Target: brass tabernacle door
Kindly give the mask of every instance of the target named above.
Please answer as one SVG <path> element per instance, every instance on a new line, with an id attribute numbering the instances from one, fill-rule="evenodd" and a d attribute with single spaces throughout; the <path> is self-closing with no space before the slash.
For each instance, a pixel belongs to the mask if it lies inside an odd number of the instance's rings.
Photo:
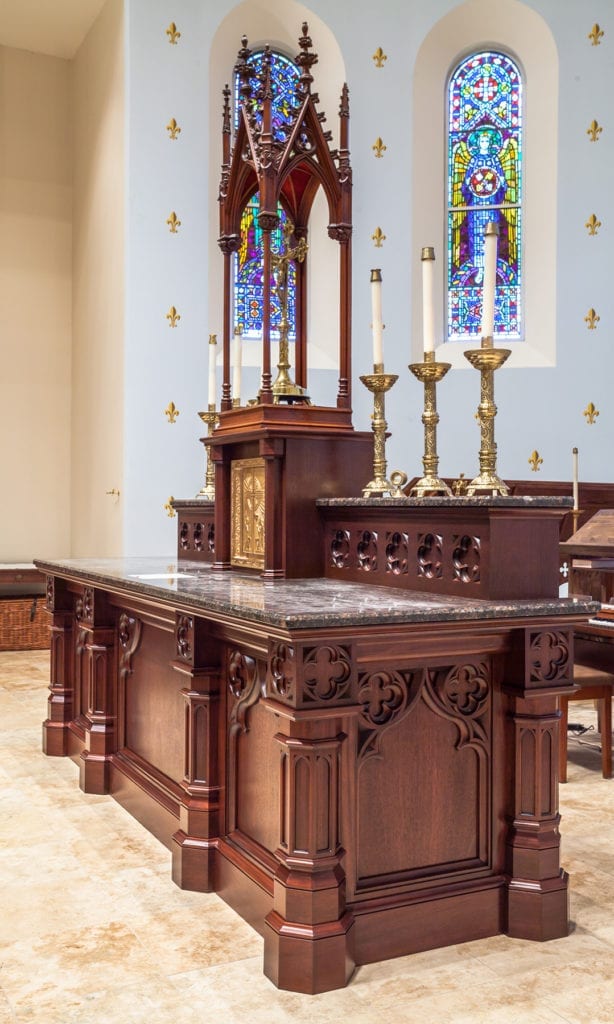
<path id="1" fill-rule="evenodd" d="M 231 565 L 238 567 L 245 567 L 263 570 L 265 549 L 264 540 L 265 508 L 265 463 L 263 458 L 232 460 L 231 472 Z"/>

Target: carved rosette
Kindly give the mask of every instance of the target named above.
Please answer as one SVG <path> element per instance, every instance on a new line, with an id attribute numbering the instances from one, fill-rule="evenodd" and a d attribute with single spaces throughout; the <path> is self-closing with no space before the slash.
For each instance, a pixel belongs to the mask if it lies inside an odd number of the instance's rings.
<path id="1" fill-rule="evenodd" d="M 356 552 L 358 569 L 365 572 L 369 572 L 377 569 L 378 559 L 378 536 L 377 532 L 367 530 L 363 530 L 358 532 L 358 538 Z"/>
<path id="2" fill-rule="evenodd" d="M 273 645 L 270 652 L 269 669 L 270 690 L 277 696 L 286 699 L 291 698 L 294 692 L 296 675 L 295 654 L 294 647 L 282 642 Z"/>
<path id="3" fill-rule="evenodd" d="M 386 557 L 386 572 L 393 575 L 405 575 L 408 571 L 408 534 L 403 532 L 394 531 L 392 532 L 387 532 L 385 553 Z"/>
<path id="4" fill-rule="evenodd" d="M 549 630 L 543 632 L 531 633 L 529 641 L 528 660 L 528 667 L 529 676 L 527 683 L 531 686 L 547 686 L 553 683 L 571 683 L 573 674 L 573 655 L 571 649 L 571 633 Z"/>
<path id="5" fill-rule="evenodd" d="M 340 529 L 334 531 L 330 545 L 331 563 L 336 569 L 342 569 L 350 565 L 350 536 L 349 531 Z"/>
<path id="6" fill-rule="evenodd" d="M 379 670 L 373 673 L 366 673 L 359 676 L 357 700 L 362 709 L 359 724 L 358 758 L 363 759 L 379 755 L 382 736 L 385 731 L 404 717 L 419 696 L 422 682 L 422 672 L 417 672 L 398 670 Z"/>
<path id="7" fill-rule="evenodd" d="M 442 561 L 443 539 L 441 535 L 432 533 L 420 534 L 418 538 L 417 557 L 417 566 L 418 576 L 429 578 L 442 578 L 443 574 Z"/>
<path id="8" fill-rule="evenodd" d="M 454 535 L 452 539 L 454 544 L 453 557 L 453 578 L 462 583 L 476 583 L 480 581 L 480 538 L 466 535 Z"/>
<path id="9" fill-rule="evenodd" d="M 325 645 L 315 648 L 305 648 L 304 654 L 303 673 L 304 697 L 311 702 L 322 702 L 337 701 L 348 697 L 352 679 L 352 664 L 350 650 L 344 647 L 329 645 Z"/>
<path id="10" fill-rule="evenodd" d="M 138 648 L 140 641 L 142 629 L 142 625 L 141 621 L 131 616 L 127 612 L 122 612 L 118 622 L 118 635 L 120 646 L 120 677 L 124 677 L 128 675 L 132 672 L 132 659 Z"/>
<path id="11" fill-rule="evenodd" d="M 191 663 L 192 662 L 194 646 L 194 621 L 192 616 L 186 615 L 177 615 L 175 629 L 176 650 L 177 656 L 180 660 Z"/>
<path id="12" fill-rule="evenodd" d="M 428 706 L 437 714 L 454 722 L 459 732 L 458 748 L 470 743 L 486 753 L 488 737 L 486 718 L 490 711 L 491 679 L 490 667 L 486 662 L 477 663 L 460 663 L 448 669 L 427 670 L 425 677 L 424 698 Z"/>

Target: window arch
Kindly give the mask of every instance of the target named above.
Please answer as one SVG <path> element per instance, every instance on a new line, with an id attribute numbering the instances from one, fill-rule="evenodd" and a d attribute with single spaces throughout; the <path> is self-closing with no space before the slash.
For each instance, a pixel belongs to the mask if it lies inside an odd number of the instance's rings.
<path id="1" fill-rule="evenodd" d="M 263 300 L 262 260 L 262 231 L 258 225 L 259 195 L 257 191 L 246 204 L 241 218 L 241 245 L 234 257 L 233 276 L 233 324 L 235 329 L 240 327 L 244 338 L 260 339 L 262 335 Z M 275 139 L 284 140 L 284 126 L 291 121 L 291 110 L 295 101 L 295 87 L 299 77 L 299 70 L 295 63 L 280 52 L 269 50 L 271 82 L 273 95 L 272 114 L 272 130 Z M 291 263 L 288 278 L 288 301 L 289 339 L 294 340 L 296 333 L 296 269 Z M 254 68 L 250 83 L 254 92 L 260 89 L 265 50 L 253 52 L 247 62 Z M 282 247 L 283 231 L 289 217 L 279 202 L 276 210 L 280 221 L 271 238 L 273 251 L 280 251 Z M 275 292 L 272 292 L 271 329 L 278 329 L 281 315 Z M 234 92 L 234 121 L 236 130 L 239 116 L 239 81 L 235 75 Z"/>
<path id="2" fill-rule="evenodd" d="M 450 77 L 447 92 L 447 207 L 447 336 L 449 341 L 480 335 L 484 259 L 484 230 L 488 221 L 496 221 L 499 228 L 495 308 L 495 334 L 508 340 L 521 338 L 522 332 L 521 290 L 522 286 L 522 77 L 517 64 L 506 53 L 489 50 L 471 53 L 459 63 Z"/>

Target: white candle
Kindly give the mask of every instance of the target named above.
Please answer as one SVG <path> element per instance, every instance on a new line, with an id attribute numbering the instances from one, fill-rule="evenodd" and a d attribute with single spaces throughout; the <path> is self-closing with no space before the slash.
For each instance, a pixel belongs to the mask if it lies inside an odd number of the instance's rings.
<path id="1" fill-rule="evenodd" d="M 233 346 L 233 377 L 232 392 L 233 400 L 238 406 L 240 402 L 241 385 L 242 367 L 242 328 L 240 325 L 235 328 Z"/>
<path id="2" fill-rule="evenodd" d="M 489 221 L 486 226 L 484 238 L 484 268 L 482 306 L 482 319 L 481 332 L 482 338 L 493 337 L 494 331 L 495 298 L 496 280 L 498 227 L 495 222 Z"/>
<path id="3" fill-rule="evenodd" d="M 435 253 L 433 247 L 423 247 L 421 255 L 422 267 L 423 324 L 423 352 L 433 352 L 435 348 L 434 303 L 434 269 Z"/>
<path id="4" fill-rule="evenodd" d="M 216 366 L 217 344 L 217 339 L 215 334 L 210 334 L 209 339 L 209 355 L 208 378 L 208 404 L 215 408 L 216 400 Z"/>
<path id="5" fill-rule="evenodd" d="M 380 269 L 371 269 L 371 276 L 372 331 L 373 347 L 373 361 L 375 366 L 383 366 L 383 333 L 381 292 L 382 278 Z"/>
<path id="6" fill-rule="evenodd" d="M 578 448 L 574 447 L 572 450 L 572 477 L 573 499 L 573 508 L 576 512 L 579 508 L 579 486 L 578 463 Z"/>

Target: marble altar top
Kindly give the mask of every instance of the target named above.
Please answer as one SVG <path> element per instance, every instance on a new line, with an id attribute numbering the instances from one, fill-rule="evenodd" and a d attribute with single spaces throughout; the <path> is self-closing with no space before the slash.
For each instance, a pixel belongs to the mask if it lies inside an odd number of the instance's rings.
<path id="1" fill-rule="evenodd" d="M 223 616 L 227 615 L 280 628 L 301 629 L 347 626 L 444 622 L 568 615 L 592 615 L 600 608 L 599 603 L 586 598 L 511 600 L 491 601 L 395 590 L 384 586 L 323 579 L 262 580 L 259 576 L 237 571 L 218 572 L 206 564 L 156 556 L 106 559 L 34 560 L 37 567 L 48 574 L 70 578 L 113 591 L 124 591 Z"/>
<path id="2" fill-rule="evenodd" d="M 565 496 L 512 495 L 505 496 L 474 495 L 448 497 L 444 496 L 412 497 L 341 497 L 316 499 L 316 505 L 323 508 L 348 507 L 446 508 L 464 509 L 478 507 L 494 509 L 515 508 L 554 508 L 565 509 L 573 507 L 573 498 Z"/>

